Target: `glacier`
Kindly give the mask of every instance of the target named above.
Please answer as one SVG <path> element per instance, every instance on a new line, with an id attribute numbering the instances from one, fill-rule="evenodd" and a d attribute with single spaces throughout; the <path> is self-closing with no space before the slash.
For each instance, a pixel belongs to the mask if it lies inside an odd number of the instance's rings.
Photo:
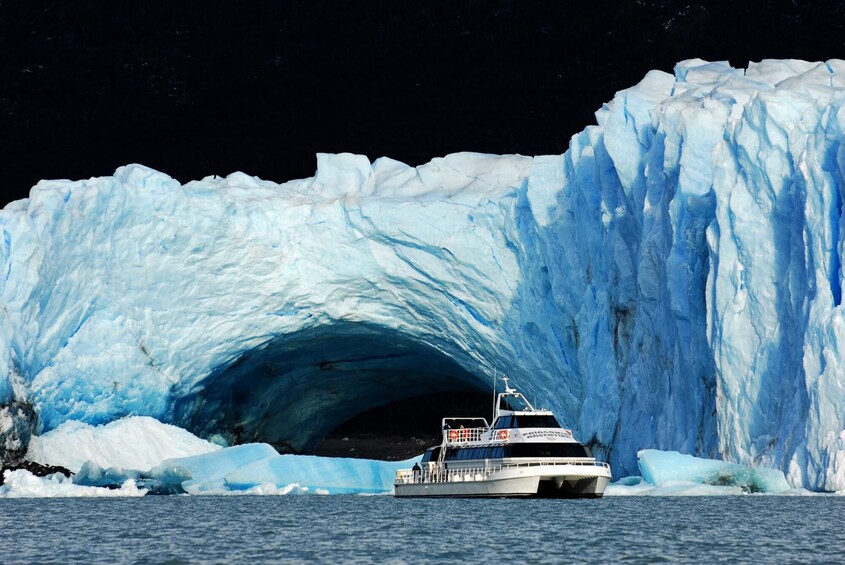
<path id="1" fill-rule="evenodd" d="M 845 491 L 845 320 L 842 308 L 842 217 L 845 62 L 764 61 L 742 68 L 694 59 L 679 63 L 672 74 L 654 71 L 596 111 L 597 124 L 574 136 L 564 155 L 527 157 L 459 153 L 419 166 L 349 154 L 318 154 L 315 177 L 278 184 L 240 173 L 181 184 L 164 174 L 137 164 L 121 167 L 109 178 L 40 181 L 26 199 L 8 204 L 0 214 L 0 442 L 19 452 L 30 439 L 74 420 L 96 426 L 128 416 L 149 416 L 222 444 L 264 442 L 306 453 L 339 424 L 369 408 L 435 391 L 489 390 L 491 378 L 506 372 L 522 390 L 548 407 L 621 476 L 637 473 L 637 451 L 648 447 L 782 470 L 792 486 L 825 491 Z M 30 405 L 37 416 L 24 426 L 20 419 Z"/>

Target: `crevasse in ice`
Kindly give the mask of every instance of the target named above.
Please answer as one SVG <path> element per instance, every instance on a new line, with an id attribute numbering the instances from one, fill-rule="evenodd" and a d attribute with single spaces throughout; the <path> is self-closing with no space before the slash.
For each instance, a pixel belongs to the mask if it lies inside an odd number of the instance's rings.
<path id="1" fill-rule="evenodd" d="M 139 164 L 120 168 L 113 177 L 39 183 L 26 200 L 11 203 L 0 214 L 0 402 L 32 401 L 44 432 L 72 419 L 98 425 L 126 415 L 147 415 L 185 427 L 206 438 L 217 433 L 237 442 L 264 441 L 306 450 L 339 423 L 365 408 L 434 390 L 488 388 L 492 375 L 506 373 L 612 463 L 616 477 L 636 473 L 636 451 L 648 447 L 783 469 L 793 485 L 824 490 L 845 489 L 845 382 L 842 299 L 842 213 L 845 62 L 763 61 L 742 69 L 693 59 L 678 64 L 673 75 L 655 71 L 597 111 L 597 124 L 574 136 L 565 155 L 533 157 L 454 154 L 418 167 L 353 155 L 319 155 L 316 176 L 279 185 L 240 173 L 183 184 Z"/>

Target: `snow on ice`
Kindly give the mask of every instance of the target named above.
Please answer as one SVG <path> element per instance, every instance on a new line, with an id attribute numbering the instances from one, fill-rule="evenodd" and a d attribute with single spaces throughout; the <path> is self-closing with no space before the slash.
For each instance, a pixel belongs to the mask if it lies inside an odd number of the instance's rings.
<path id="1" fill-rule="evenodd" d="M 139 164 L 122 167 L 111 177 L 74 181 L 41 181 L 27 199 L 11 203 L 0 214 L 0 403 L 32 402 L 44 434 L 73 419 L 98 426 L 128 415 L 150 416 L 229 443 L 270 442 L 305 451 L 341 422 L 364 409 L 431 391 L 460 387 L 486 389 L 493 374 L 508 373 L 526 392 L 548 404 L 600 456 L 608 456 L 618 476 L 637 472 L 636 451 L 649 447 L 783 470 L 792 485 L 818 490 L 845 490 L 845 320 L 842 307 L 844 232 L 842 224 L 845 106 L 845 62 L 762 61 L 737 70 L 726 63 L 689 60 L 678 64 L 673 75 L 655 71 L 597 111 L 597 124 L 574 136 L 565 155 L 533 157 L 454 154 L 418 167 L 355 155 L 319 155 L 316 176 L 279 185 L 240 173 L 183 184 Z"/>

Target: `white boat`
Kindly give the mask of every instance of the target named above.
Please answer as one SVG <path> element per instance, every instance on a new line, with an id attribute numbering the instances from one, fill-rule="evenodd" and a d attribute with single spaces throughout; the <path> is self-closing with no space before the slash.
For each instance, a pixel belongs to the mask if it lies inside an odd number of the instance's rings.
<path id="1" fill-rule="evenodd" d="M 442 422 L 443 436 L 441 444 L 427 449 L 420 464 L 411 469 L 397 471 L 394 494 L 398 497 L 530 497 L 553 498 L 597 498 L 602 496 L 611 478 L 611 469 L 607 463 L 596 461 L 588 447 L 575 440 L 571 431 L 560 426 L 551 411 L 535 409 L 522 394 L 510 387 L 505 376 L 505 391 L 496 396 L 492 426 L 483 418 L 444 418 Z"/>

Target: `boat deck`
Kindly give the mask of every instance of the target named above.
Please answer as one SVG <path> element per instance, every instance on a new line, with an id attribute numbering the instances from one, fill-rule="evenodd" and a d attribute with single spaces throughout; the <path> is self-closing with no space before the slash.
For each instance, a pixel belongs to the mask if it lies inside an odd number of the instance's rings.
<path id="1" fill-rule="evenodd" d="M 503 471 L 514 469 L 522 469 L 536 467 L 584 467 L 592 470 L 597 467 L 606 469 L 609 476 L 610 468 L 608 463 L 596 461 L 541 461 L 537 462 L 528 462 L 510 463 L 475 467 L 445 468 L 421 469 L 417 471 L 411 470 L 399 470 L 396 474 L 395 484 L 418 484 L 452 482 L 467 482 L 487 480 L 490 476 Z M 595 473 L 584 473 L 591 475 Z"/>

